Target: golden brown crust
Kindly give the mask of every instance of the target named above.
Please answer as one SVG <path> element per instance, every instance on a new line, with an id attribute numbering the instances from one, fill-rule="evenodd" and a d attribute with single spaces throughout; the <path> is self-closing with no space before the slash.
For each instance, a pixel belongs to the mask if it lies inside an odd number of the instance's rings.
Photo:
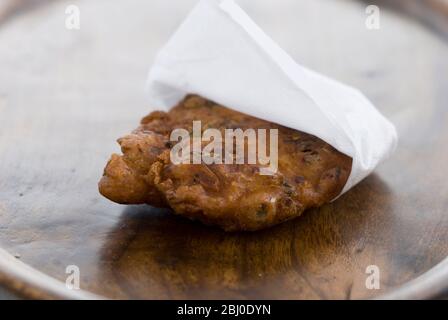
<path id="1" fill-rule="evenodd" d="M 305 209 L 320 206 L 330 201 L 340 193 L 350 174 L 352 160 L 321 140 L 313 136 L 268 122 L 231 110 L 198 96 L 189 95 L 168 113 L 157 111 L 152 113 L 143 119 L 139 128 L 130 135 L 119 140 L 124 156 L 114 155 L 106 167 L 104 175 L 99 185 L 100 191 L 104 196 L 115 202 L 127 204 L 138 204 L 145 203 L 155 206 L 169 206 L 178 214 L 211 225 L 217 225 L 228 231 L 249 230 L 259 230 L 301 215 Z M 187 164 L 175 165 L 170 160 L 170 149 L 172 145 L 169 141 L 171 131 L 178 128 L 186 129 L 191 132 L 193 121 L 201 120 L 203 132 L 206 128 L 229 129 L 279 129 L 278 170 L 273 176 L 260 175 L 260 164 Z"/>

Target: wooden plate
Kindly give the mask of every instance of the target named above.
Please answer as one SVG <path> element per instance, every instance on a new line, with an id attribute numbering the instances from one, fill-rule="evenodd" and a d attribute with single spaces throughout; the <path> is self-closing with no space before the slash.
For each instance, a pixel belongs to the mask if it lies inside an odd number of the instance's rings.
<path id="1" fill-rule="evenodd" d="M 365 28 L 366 4 L 352 1 L 256 1 L 240 1 L 257 22 L 300 62 L 328 75 L 358 87 L 396 124 L 400 135 L 400 145 L 395 155 L 355 188 L 333 203 L 275 228 L 255 233 L 230 234 L 173 216 L 168 210 L 158 210 L 145 206 L 119 206 L 104 199 L 97 193 L 97 181 L 110 154 L 118 149 L 115 139 L 131 130 L 148 111 L 143 90 L 147 71 L 155 54 L 192 6 L 196 0 L 158 1 L 80 0 L 81 30 L 65 29 L 67 1 L 49 1 L 26 12 L 11 6 L 0 20 L 0 233 L 0 281 L 18 293 L 32 298 L 85 298 L 204 299 L 214 298 L 335 299 L 382 298 L 432 298 L 448 292 L 448 265 L 442 262 L 448 254 L 448 185 L 446 181 L 448 157 L 448 49 L 441 1 L 398 1 L 393 3 L 419 3 L 425 7 L 425 19 L 411 19 L 381 6 L 381 30 L 369 30 Z M 65 286 L 68 266 L 76 266 L 80 272 L 80 290 L 70 290 Z M 373 265 L 380 270 L 380 289 L 368 289 L 366 268 Z M 431 15 L 438 18 L 435 32 L 423 25 Z"/>

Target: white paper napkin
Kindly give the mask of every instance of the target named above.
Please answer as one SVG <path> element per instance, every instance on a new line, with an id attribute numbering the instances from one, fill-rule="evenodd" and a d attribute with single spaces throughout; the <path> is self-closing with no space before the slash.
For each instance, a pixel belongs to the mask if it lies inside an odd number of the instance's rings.
<path id="1" fill-rule="evenodd" d="M 377 165 L 394 151 L 397 143 L 397 134 L 394 126 L 383 116 L 377 110 L 360 91 L 319 74 L 298 64 L 259 28 L 243 10 L 233 0 L 201 0 L 158 55 L 149 75 L 148 84 L 149 102 L 153 108 L 167 110 L 176 104 L 188 93 L 195 93 L 235 110 L 288 127 L 317 136 L 341 152 L 353 158 L 353 167 L 349 178 L 341 194 L 347 191 L 371 173 Z"/>

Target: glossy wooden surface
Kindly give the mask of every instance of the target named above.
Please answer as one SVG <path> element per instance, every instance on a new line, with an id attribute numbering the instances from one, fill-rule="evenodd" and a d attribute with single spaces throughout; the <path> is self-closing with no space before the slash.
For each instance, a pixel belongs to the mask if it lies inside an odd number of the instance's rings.
<path id="1" fill-rule="evenodd" d="M 57 1 L 5 20 L 0 30 L 0 246 L 10 254 L 0 251 L 0 281 L 24 296 L 39 298 L 93 298 L 92 294 L 108 298 L 198 298 L 355 299 L 400 294 L 400 286 L 415 279 L 442 261 L 448 254 L 448 186 L 446 182 L 448 146 L 448 47 L 443 33 L 436 34 L 410 19 L 382 9 L 381 30 L 374 31 L 365 29 L 365 5 L 350 1 L 267 1 L 240 1 L 258 23 L 301 63 L 360 88 L 398 126 L 400 145 L 395 155 L 358 186 L 330 205 L 306 213 L 303 217 L 263 232 L 240 234 L 230 234 L 173 216 L 169 211 L 142 206 L 123 207 L 109 202 L 98 194 L 96 184 L 110 153 L 119 150 L 113 140 L 135 127 L 140 117 L 148 112 L 143 90 L 147 70 L 157 50 L 167 39 L 195 1 L 148 1 L 90 0 L 77 2 L 81 10 L 81 30 L 71 31 L 64 28 L 66 1 Z M 67 265 L 77 265 L 80 270 L 82 291 L 67 290 L 65 286 Z M 369 264 L 380 267 L 381 290 L 368 290 L 365 284 Z M 442 283 L 435 291 L 422 287 L 420 281 L 411 290 L 414 298 L 424 298 L 443 293 L 446 288 Z M 436 270 L 438 276 L 446 270 L 445 264 Z"/>

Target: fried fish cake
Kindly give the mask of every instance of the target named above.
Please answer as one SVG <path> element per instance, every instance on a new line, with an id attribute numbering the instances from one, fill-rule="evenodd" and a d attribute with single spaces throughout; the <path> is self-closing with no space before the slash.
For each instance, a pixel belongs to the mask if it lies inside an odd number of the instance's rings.
<path id="1" fill-rule="evenodd" d="M 317 137 L 243 114 L 232 110 L 196 95 L 189 95 L 169 112 L 154 112 L 142 119 L 140 127 L 131 134 L 119 140 L 123 155 L 113 155 L 105 169 L 104 175 L 99 184 L 100 193 L 110 200 L 123 204 L 147 204 L 158 207 L 170 207 L 177 214 L 211 225 L 216 225 L 227 231 L 253 231 L 266 228 L 301 215 L 307 209 L 321 206 L 336 197 L 342 190 L 351 171 L 352 159 L 338 151 Z M 224 134 L 224 129 L 278 129 L 278 167 L 276 172 L 270 175 L 261 175 L 261 169 L 267 167 L 259 164 L 207 164 L 203 161 L 199 164 L 175 164 L 169 156 L 174 143 L 170 141 L 170 134 L 175 129 L 186 129 L 191 134 L 193 130 L 193 120 L 202 122 L 202 132 L 211 127 L 219 130 Z M 247 149 L 248 140 L 244 141 Z"/>

